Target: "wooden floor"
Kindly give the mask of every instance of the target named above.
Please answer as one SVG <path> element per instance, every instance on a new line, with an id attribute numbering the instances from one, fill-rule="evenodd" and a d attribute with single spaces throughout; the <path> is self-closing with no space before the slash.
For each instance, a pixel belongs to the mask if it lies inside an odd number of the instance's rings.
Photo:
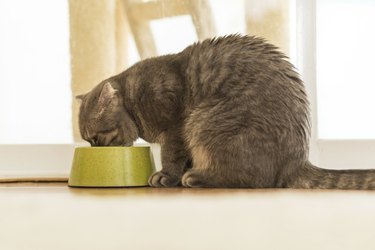
<path id="1" fill-rule="evenodd" d="M 358 250 L 375 249 L 375 192 L 365 191 L 326 191 L 292 190 L 206 189 L 163 189 L 141 188 L 97 189 L 86 189 L 68 188 L 65 183 L 45 184 L 0 184 L 0 250 L 23 249 L 80 249 L 100 250 L 117 249 L 127 249 L 131 250 L 144 249 L 221 249 L 225 250 L 240 249 L 309 249 L 313 250 L 354 249 Z"/>

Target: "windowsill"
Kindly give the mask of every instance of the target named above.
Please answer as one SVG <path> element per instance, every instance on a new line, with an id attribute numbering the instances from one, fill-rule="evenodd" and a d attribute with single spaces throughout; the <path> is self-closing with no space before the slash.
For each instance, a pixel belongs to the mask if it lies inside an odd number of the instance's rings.
<path id="1" fill-rule="evenodd" d="M 0 157 L 0 183 L 11 179 L 14 180 L 31 180 L 35 181 L 40 180 L 44 181 L 60 179 L 58 180 L 67 179 L 69 175 L 74 154 L 75 147 L 90 146 L 86 143 L 79 143 L 75 144 L 66 144 L 24 145 L 0 145 L 0 150 L 2 157 Z M 154 161 L 157 169 L 161 169 L 160 154 L 160 148 L 152 144 L 151 147 L 154 157 Z M 134 144 L 138 146 L 150 144 L 139 141 Z"/>

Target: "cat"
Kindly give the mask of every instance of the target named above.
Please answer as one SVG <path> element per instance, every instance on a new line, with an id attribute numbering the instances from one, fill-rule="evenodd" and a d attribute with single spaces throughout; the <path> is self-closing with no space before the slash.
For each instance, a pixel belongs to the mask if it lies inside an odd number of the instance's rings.
<path id="1" fill-rule="evenodd" d="M 159 143 L 161 147 L 162 170 L 154 173 L 149 180 L 149 185 L 153 187 L 173 187 L 181 185 L 187 187 L 264 188 L 368 189 L 375 189 L 375 170 L 331 170 L 319 168 L 309 162 L 310 113 L 308 100 L 303 82 L 288 59 L 279 49 L 262 38 L 253 36 L 236 34 L 204 40 L 188 47 L 179 53 L 150 58 L 139 62 L 123 72 L 103 81 L 87 94 L 78 96 L 81 101 L 79 117 L 80 132 L 83 138 L 93 146 L 131 146 L 138 136 L 151 143 Z"/>

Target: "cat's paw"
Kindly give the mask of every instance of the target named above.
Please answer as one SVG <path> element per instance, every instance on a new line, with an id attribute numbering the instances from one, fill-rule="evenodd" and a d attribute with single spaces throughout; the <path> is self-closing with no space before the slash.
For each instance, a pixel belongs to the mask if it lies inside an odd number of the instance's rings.
<path id="1" fill-rule="evenodd" d="M 185 187 L 196 188 L 205 187 L 206 185 L 201 175 L 193 171 L 187 171 L 182 178 L 182 185 Z"/>
<path id="2" fill-rule="evenodd" d="M 149 179 L 148 182 L 151 187 L 175 187 L 179 185 L 180 179 L 171 176 L 161 171 L 157 171 L 159 172 L 155 172 Z"/>

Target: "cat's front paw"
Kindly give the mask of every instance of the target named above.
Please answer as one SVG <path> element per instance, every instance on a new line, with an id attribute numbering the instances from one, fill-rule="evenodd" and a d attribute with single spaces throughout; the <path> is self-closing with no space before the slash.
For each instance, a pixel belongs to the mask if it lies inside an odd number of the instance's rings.
<path id="1" fill-rule="evenodd" d="M 188 171 L 187 171 L 182 178 L 182 185 L 185 187 L 195 188 L 206 187 L 206 184 L 203 177 L 199 174 L 192 170 Z"/>
<path id="2" fill-rule="evenodd" d="M 180 179 L 176 177 L 173 177 L 161 171 L 157 171 L 159 172 L 156 172 L 152 175 L 151 176 L 148 181 L 149 185 L 153 187 L 174 187 L 179 185 Z"/>

